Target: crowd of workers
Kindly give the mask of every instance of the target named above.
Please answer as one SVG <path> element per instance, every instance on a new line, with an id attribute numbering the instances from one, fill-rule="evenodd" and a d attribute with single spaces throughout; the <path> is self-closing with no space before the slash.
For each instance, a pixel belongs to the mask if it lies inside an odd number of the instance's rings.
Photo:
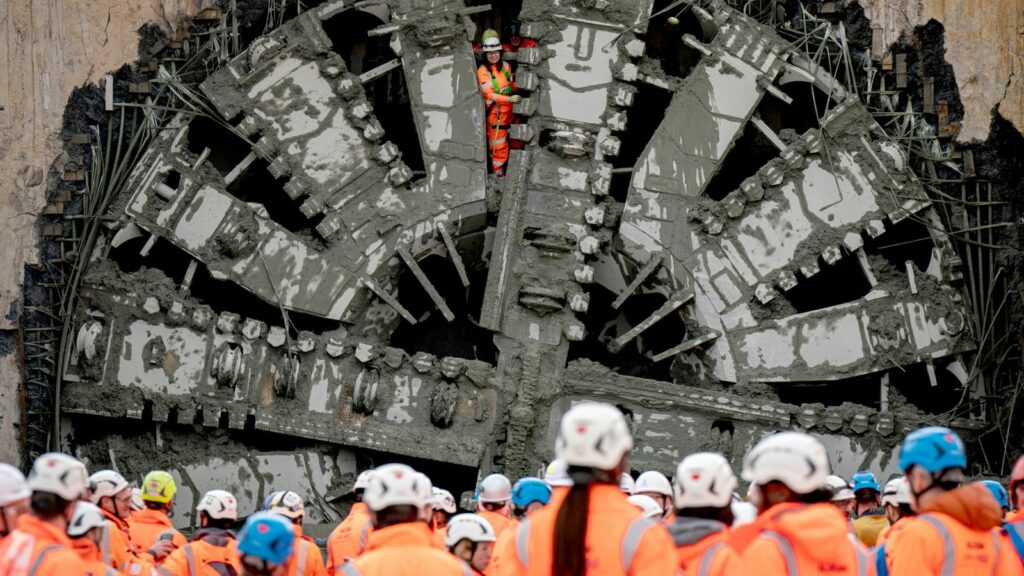
<path id="1" fill-rule="evenodd" d="M 207 491 L 196 507 L 199 528 L 189 541 L 170 522 L 177 488 L 170 473 L 151 471 L 136 490 L 118 471 L 102 470 L 89 475 L 83 462 L 59 452 L 37 458 L 27 479 L 13 466 L 0 463 L 0 576 L 155 575 L 202 576 L 440 575 L 741 575 L 1024 575 L 1024 512 L 1010 512 L 1024 505 L 1024 457 L 1014 467 L 1008 492 L 996 481 L 965 484 L 966 456 L 960 437 L 945 427 L 925 427 L 908 434 L 900 449 L 899 466 L 905 474 L 881 486 L 870 472 L 857 472 L 849 482 L 832 474 L 823 444 L 800 432 L 779 432 L 760 441 L 744 458 L 742 478 L 751 484 L 745 502 L 737 495 L 738 481 L 728 461 L 718 453 L 695 453 L 681 459 L 672 481 L 657 471 L 643 472 L 635 481 L 627 472 L 634 442 L 623 414 L 612 405 L 584 402 L 564 414 L 554 448 L 557 458 L 540 478 L 523 478 L 514 483 L 498 473 L 485 477 L 478 486 L 474 513 L 458 513 L 454 497 L 405 464 L 388 464 L 360 473 L 353 486 L 354 504 L 327 541 L 326 563 L 319 547 L 303 533 L 304 504 L 300 494 L 287 490 L 273 492 L 236 532 L 240 514 L 235 496 L 223 490 Z"/>

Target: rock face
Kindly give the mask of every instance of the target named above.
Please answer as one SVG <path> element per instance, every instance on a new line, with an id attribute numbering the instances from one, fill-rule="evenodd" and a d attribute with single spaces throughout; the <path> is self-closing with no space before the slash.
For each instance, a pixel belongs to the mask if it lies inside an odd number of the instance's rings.
<path id="1" fill-rule="evenodd" d="M 964 116 L 959 141 L 987 140 L 992 110 L 997 109 L 1002 116 L 1012 122 L 1019 131 L 1024 127 L 1024 78 L 1021 57 L 1024 52 L 1024 0 L 987 0 L 982 7 L 966 9 L 963 3 L 951 0 L 859 0 L 865 14 L 883 37 L 883 46 L 890 46 L 905 33 L 934 19 L 945 27 L 945 58 L 953 67 L 964 108 Z"/>
<path id="2" fill-rule="evenodd" d="M 0 11 L 0 151 L 0 247 L 0 352 L 0 460 L 17 461 L 19 456 L 15 426 L 20 410 L 17 389 L 23 378 L 12 347 L 20 315 L 24 266 L 38 263 L 37 218 L 46 201 L 47 178 L 61 176 L 68 167 L 62 154 L 61 125 L 68 99 L 75 87 L 102 81 L 105 74 L 135 60 L 139 41 L 138 30 L 153 21 L 169 32 L 203 8 L 206 0 L 63 0 L 59 2 L 34 2 L 30 0 L 9 0 Z"/>

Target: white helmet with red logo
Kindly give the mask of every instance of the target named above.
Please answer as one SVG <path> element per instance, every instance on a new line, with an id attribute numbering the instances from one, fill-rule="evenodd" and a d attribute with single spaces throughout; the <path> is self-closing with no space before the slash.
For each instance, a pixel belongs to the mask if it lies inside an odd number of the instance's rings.
<path id="1" fill-rule="evenodd" d="M 212 519 L 238 520 L 237 507 L 237 501 L 232 494 L 223 490 L 211 490 L 205 494 L 196 508 L 197 512 L 204 512 Z"/>
<path id="2" fill-rule="evenodd" d="M 737 480 L 727 460 L 718 453 L 698 453 L 685 457 L 677 467 L 674 490 L 674 504 L 677 509 L 710 507 L 721 508 L 729 505 L 737 486 Z"/>
<path id="3" fill-rule="evenodd" d="M 630 430 L 621 411 L 609 404 L 590 402 L 581 402 L 573 407 L 563 415 L 558 436 L 555 443 L 556 456 L 565 460 L 569 466 L 586 467 L 601 470 L 611 470 L 620 464 L 624 456 L 632 450 L 634 445 Z"/>

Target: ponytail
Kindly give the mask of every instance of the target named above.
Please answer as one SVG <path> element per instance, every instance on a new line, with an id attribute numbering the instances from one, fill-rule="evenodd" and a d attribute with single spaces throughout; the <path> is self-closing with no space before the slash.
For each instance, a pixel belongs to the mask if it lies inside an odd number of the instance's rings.
<path id="1" fill-rule="evenodd" d="M 574 483 L 559 508 L 554 525 L 552 576 L 579 576 L 586 573 L 586 536 L 589 511 L 590 487 L 595 480 L 594 471 L 583 468 L 570 467 L 569 473 Z"/>

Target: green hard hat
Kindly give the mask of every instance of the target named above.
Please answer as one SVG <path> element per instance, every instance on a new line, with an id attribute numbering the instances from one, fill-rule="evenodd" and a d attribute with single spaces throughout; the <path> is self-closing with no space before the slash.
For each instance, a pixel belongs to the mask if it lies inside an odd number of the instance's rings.
<path id="1" fill-rule="evenodd" d="M 481 42 L 485 42 L 491 38 L 500 39 L 499 33 L 493 29 L 486 29 L 482 34 L 481 38 Z"/>

